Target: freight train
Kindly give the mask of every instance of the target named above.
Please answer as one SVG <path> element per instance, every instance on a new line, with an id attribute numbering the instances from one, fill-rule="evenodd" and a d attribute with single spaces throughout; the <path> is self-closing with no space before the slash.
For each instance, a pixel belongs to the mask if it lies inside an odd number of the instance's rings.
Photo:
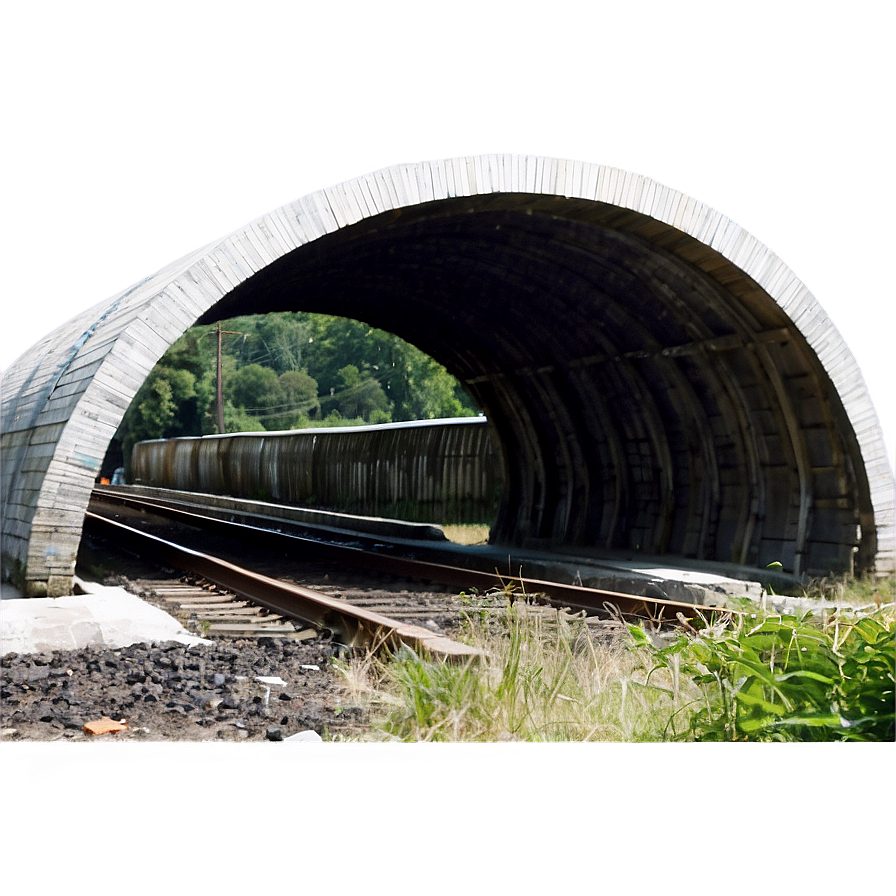
<path id="1" fill-rule="evenodd" d="M 146 441 L 136 444 L 132 452 L 130 478 L 134 484 L 265 501 L 282 504 L 440 524 L 493 522 L 505 474 L 485 417 L 473 417 L 349 427 L 188 437 Z"/>

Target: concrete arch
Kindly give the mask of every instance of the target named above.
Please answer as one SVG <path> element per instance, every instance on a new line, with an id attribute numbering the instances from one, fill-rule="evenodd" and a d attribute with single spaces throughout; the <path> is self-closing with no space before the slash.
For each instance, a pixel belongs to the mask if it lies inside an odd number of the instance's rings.
<path id="1" fill-rule="evenodd" d="M 720 212 L 645 177 L 599 165 L 531 156 L 493 155 L 396 166 L 308 195 L 193 253 L 73 319 L 26 352 L 4 376 L 2 425 L 3 571 L 31 595 L 68 593 L 90 489 L 109 443 L 134 394 L 165 351 L 191 325 L 251 312 L 301 309 L 354 317 L 401 336 L 431 354 L 457 375 L 485 409 L 504 452 L 508 478 L 494 537 L 509 544 L 563 544 L 675 554 L 761 566 L 776 560 L 796 574 L 893 568 L 893 482 L 877 418 L 854 358 L 810 292 L 776 255 Z"/>

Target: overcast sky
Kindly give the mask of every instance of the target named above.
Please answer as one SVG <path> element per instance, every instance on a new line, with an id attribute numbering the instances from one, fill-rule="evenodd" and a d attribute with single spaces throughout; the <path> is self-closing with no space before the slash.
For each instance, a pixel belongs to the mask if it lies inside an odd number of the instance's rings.
<path id="1" fill-rule="evenodd" d="M 6 13 L 1 62 L 4 87 L 4 296 L 0 348 L 1 369 L 54 327 L 181 256 L 306 193 L 392 164 L 491 152 L 540 154 L 612 165 L 648 176 L 703 201 L 732 218 L 779 255 L 811 289 L 846 338 L 868 381 L 893 454 L 896 432 L 890 378 L 893 232 L 891 15 L 887 4 L 806 2 L 655 2 L 445 3 L 179 3 L 18 4 Z"/>

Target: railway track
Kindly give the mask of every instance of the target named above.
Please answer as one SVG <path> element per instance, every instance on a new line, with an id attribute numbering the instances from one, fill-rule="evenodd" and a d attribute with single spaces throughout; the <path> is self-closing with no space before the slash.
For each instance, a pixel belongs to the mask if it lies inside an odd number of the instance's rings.
<path id="1" fill-rule="evenodd" d="M 450 658 L 476 656 L 479 651 L 448 636 L 462 619 L 464 591 L 484 595 L 493 610 L 522 594 L 565 612 L 585 613 L 592 625 L 605 625 L 607 617 L 647 617 L 658 623 L 692 616 L 712 608 L 654 598 L 464 568 L 395 553 L 399 543 L 364 537 L 337 540 L 311 537 L 304 526 L 299 533 L 279 521 L 277 530 L 201 512 L 201 505 L 175 507 L 141 497 L 95 494 L 85 521 L 86 529 L 165 565 L 189 573 L 180 583 L 164 582 L 150 588 L 175 615 L 188 616 L 201 633 L 239 637 L 270 637 L 304 641 L 327 631 L 345 645 L 376 650 L 407 645 L 419 652 Z M 290 578 L 283 555 L 284 547 L 293 562 L 298 554 L 300 568 L 316 567 L 314 588 Z M 217 556 L 219 547 L 240 544 L 252 570 Z M 446 589 L 424 595 L 409 580 L 443 584 Z M 400 580 L 372 593 L 368 583 L 379 577 Z M 216 555 L 195 549 L 201 541 L 214 543 Z M 177 531 L 180 545 L 169 538 L 170 531 Z M 279 556 L 265 554 L 276 544 Z M 333 580 L 323 569 L 335 570 Z"/>
<path id="2" fill-rule="evenodd" d="M 402 555 L 410 548 L 400 540 L 355 533 L 340 536 L 311 534 L 308 524 L 293 526 L 283 520 L 261 520 L 257 526 L 248 514 L 213 515 L 200 502 L 163 501 L 102 491 L 97 488 L 91 505 L 117 505 L 160 516 L 168 520 L 243 542 L 269 547 L 275 543 L 287 551 L 313 556 L 343 566 L 441 584 L 457 590 L 492 591 L 497 586 L 508 592 L 540 597 L 555 606 L 588 613 L 650 619 L 658 623 L 714 611 L 731 613 L 731 608 L 706 606 L 661 598 L 630 594 L 509 574 L 500 576 L 495 570 L 468 568 L 420 558 L 429 548 L 416 541 L 411 548 L 415 556 Z"/>
<path id="3" fill-rule="evenodd" d="M 201 634 L 210 636 L 221 635 L 241 638 L 270 637 L 301 641 L 316 638 L 320 634 L 316 629 L 306 627 L 253 601 L 241 598 L 236 594 L 213 583 L 195 576 L 185 576 L 181 582 L 144 580 L 140 583 L 163 603 L 171 615 L 187 617 Z"/>
<path id="4" fill-rule="evenodd" d="M 422 652 L 445 657 L 466 657 L 479 655 L 480 651 L 446 637 L 442 633 L 388 616 L 365 607 L 357 606 L 294 583 L 270 577 L 89 511 L 85 521 L 91 528 L 144 556 L 149 555 L 157 561 L 199 576 L 224 590 L 212 595 L 200 594 L 194 588 L 187 596 L 177 587 L 172 593 L 173 600 L 180 601 L 186 596 L 187 609 L 206 611 L 213 609 L 231 620 L 237 610 L 253 610 L 252 604 L 274 616 L 269 631 L 290 634 L 286 622 L 295 629 L 292 620 L 298 620 L 313 631 L 330 631 L 343 643 L 353 647 L 396 648 L 404 644 Z M 209 624 L 239 626 L 240 622 L 205 619 Z M 256 617 L 266 615 L 259 611 L 256 615 L 255 626 L 266 624 Z"/>

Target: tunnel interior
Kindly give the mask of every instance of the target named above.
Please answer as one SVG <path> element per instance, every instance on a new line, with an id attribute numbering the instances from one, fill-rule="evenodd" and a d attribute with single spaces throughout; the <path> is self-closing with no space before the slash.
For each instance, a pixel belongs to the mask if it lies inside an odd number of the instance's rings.
<path id="1" fill-rule="evenodd" d="M 310 311 L 353 318 L 398 335 L 445 365 L 484 410 L 501 453 L 506 480 L 491 540 L 516 546 L 572 546 L 671 555 L 763 567 L 774 562 L 795 575 L 853 571 L 874 563 L 873 513 L 858 445 L 838 394 L 814 352 L 775 300 L 743 271 L 704 243 L 652 217 L 602 202 L 541 195 L 497 193 L 434 201 L 375 215 L 307 243 L 267 265 L 225 295 L 197 323 L 271 311 Z"/>

